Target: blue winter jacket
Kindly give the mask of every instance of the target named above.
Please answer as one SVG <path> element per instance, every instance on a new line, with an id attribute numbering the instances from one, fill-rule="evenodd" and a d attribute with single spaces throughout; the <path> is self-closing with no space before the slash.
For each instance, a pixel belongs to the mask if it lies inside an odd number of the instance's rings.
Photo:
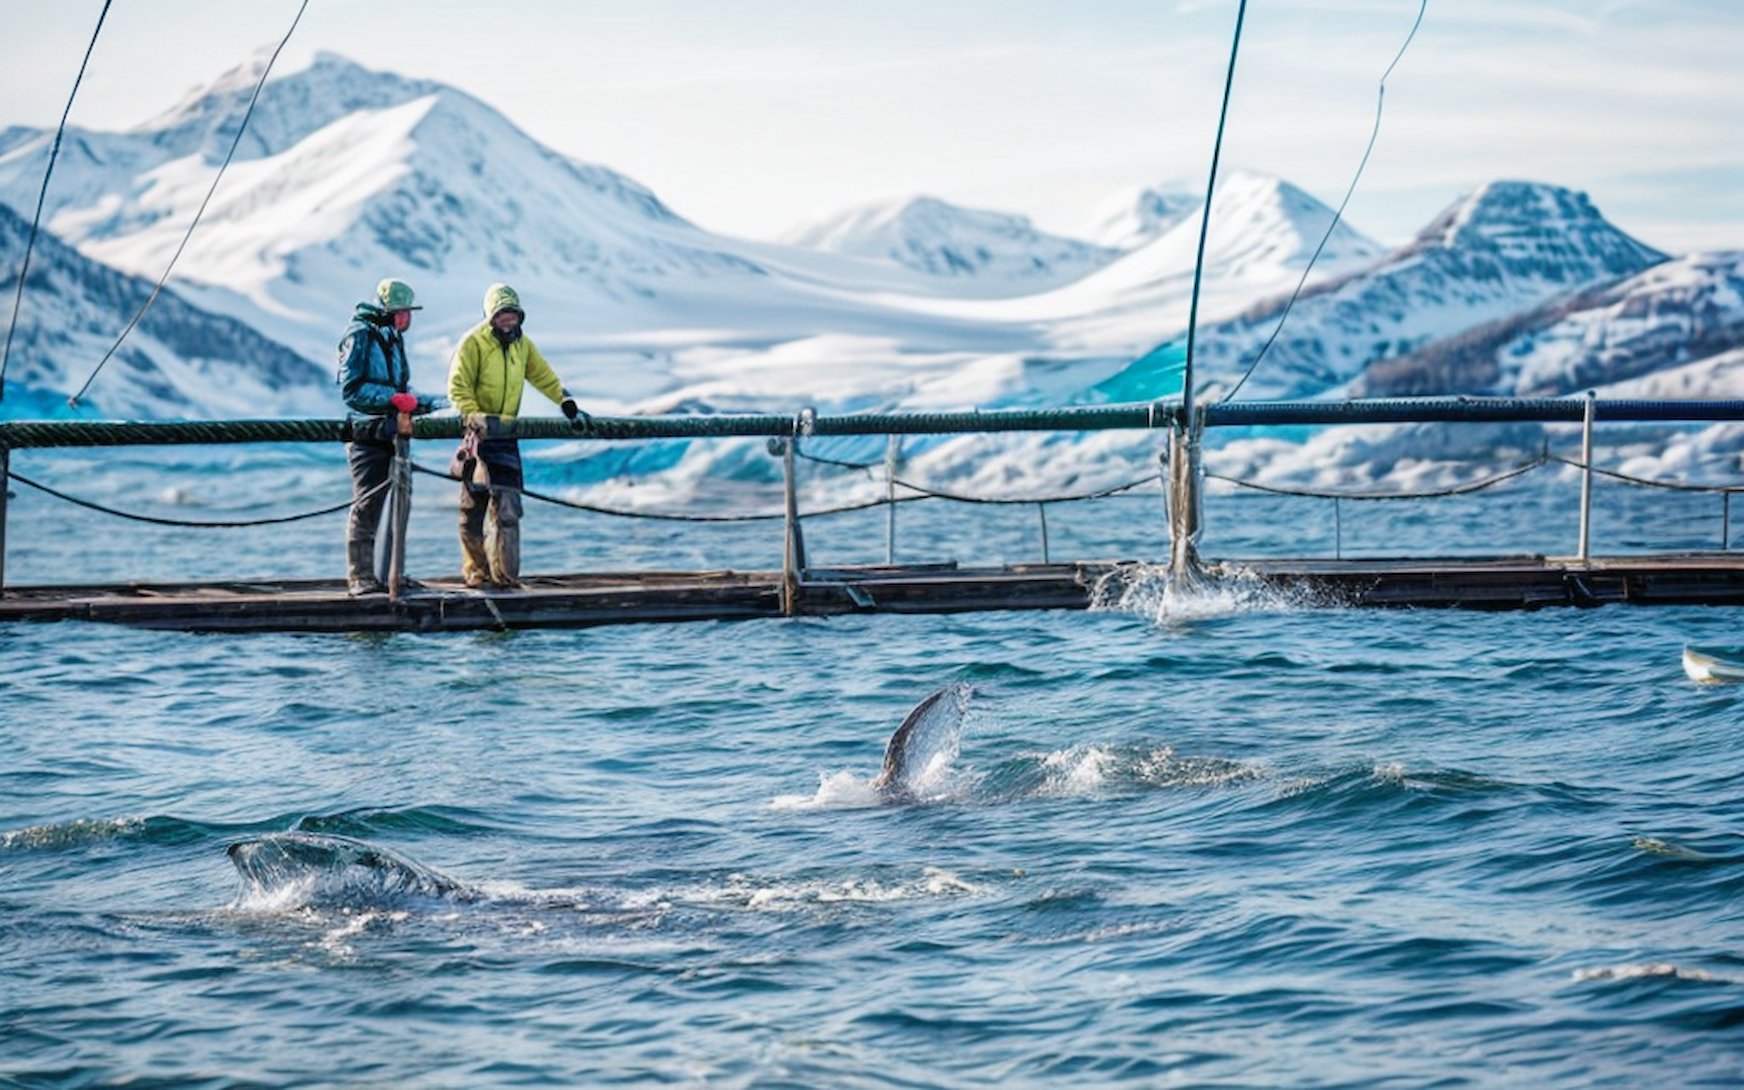
<path id="1" fill-rule="evenodd" d="M 339 370 L 337 378 L 345 405 L 355 413 L 367 416 L 385 416 L 393 411 L 390 400 L 395 394 L 409 391 L 410 373 L 402 334 L 394 329 L 386 311 L 370 303 L 359 303 L 352 321 L 338 347 Z M 442 399 L 419 393 L 414 414 L 428 413 L 444 405 Z"/>

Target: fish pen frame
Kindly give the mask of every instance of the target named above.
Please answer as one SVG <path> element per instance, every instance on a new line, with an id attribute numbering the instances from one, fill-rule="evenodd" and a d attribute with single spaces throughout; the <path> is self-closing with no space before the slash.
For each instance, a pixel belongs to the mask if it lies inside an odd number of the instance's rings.
<path id="1" fill-rule="evenodd" d="M 1597 422 L 1680 423 L 1744 421 L 1744 401 L 1606 400 L 1589 395 L 1571 398 L 1415 398 L 1326 401 L 1215 402 L 1196 406 L 1189 421 L 1179 401 L 1043 409 L 822 415 L 809 407 L 792 414 L 741 414 L 594 418 L 581 429 L 555 418 L 523 418 L 493 425 L 493 433 L 518 438 L 605 441 L 762 437 L 782 460 L 784 537 L 780 583 L 781 614 L 794 616 L 809 572 L 798 500 L 796 459 L 802 440 L 815 436 L 886 436 L 884 496 L 869 506 L 887 505 L 886 561 L 895 566 L 895 466 L 903 435 L 963 435 L 1042 431 L 1167 430 L 1169 451 L 1164 486 L 1171 530 L 1169 578 L 1190 581 L 1204 574 L 1196 545 L 1204 523 L 1203 483 L 1207 475 L 1197 454 L 1206 428 L 1306 425 L 1425 423 L 1580 423 L 1583 449 L 1579 463 L 1559 459 L 1582 470 L 1578 565 L 1591 563 L 1592 433 Z M 11 473 L 13 450 L 124 445 L 271 443 L 340 443 L 350 439 L 350 423 L 342 419 L 130 422 L 18 421 L 0 423 L 0 478 L 43 487 Z M 409 439 L 458 440 L 465 430 L 460 417 L 442 416 L 399 420 L 386 571 L 395 602 L 404 580 L 404 530 L 410 475 Z M 5 596 L 6 495 L 0 488 L 0 596 Z M 1046 500 L 1021 500 L 1037 505 L 1045 557 L 1047 533 Z M 1729 517 L 1730 486 L 1702 486 L 1701 491 L 1722 491 Z M 1275 489 L 1289 495 L 1321 495 L 1312 492 Z M 843 591 L 858 604 L 861 597 L 844 585 Z"/>

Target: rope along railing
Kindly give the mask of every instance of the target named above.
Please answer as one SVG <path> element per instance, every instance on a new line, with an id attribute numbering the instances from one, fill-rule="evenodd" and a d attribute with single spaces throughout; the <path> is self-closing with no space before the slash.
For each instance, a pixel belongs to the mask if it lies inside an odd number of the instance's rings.
<path id="1" fill-rule="evenodd" d="M 1518 477 L 1554 461 L 1563 461 L 1578 466 L 1577 462 L 1542 456 L 1527 463 L 1479 480 L 1441 488 L 1406 492 L 1375 492 L 1294 488 L 1260 483 L 1209 472 L 1204 475 L 1209 479 L 1219 480 L 1244 489 L 1283 496 L 1334 500 L 1373 501 L 1417 500 L 1449 497 L 1477 493 Z"/>
<path id="2" fill-rule="evenodd" d="M 1729 494 L 1744 492 L 1744 484 L 1722 485 L 1658 480 L 1626 474 L 1593 466 L 1590 471 L 1595 475 L 1634 486 L 1655 489 L 1698 493 Z M 1546 455 L 1543 460 L 1562 464 L 1577 469 L 1584 468 L 1580 461 L 1556 455 Z"/>
<path id="3" fill-rule="evenodd" d="M 273 516 L 243 520 L 202 520 L 174 519 L 131 512 L 100 504 L 74 496 L 8 470 L 5 478 L 84 509 L 127 520 L 169 527 L 190 528 L 244 528 L 297 522 L 339 512 L 382 493 L 389 487 L 390 482 L 385 481 L 361 495 L 327 507 L 285 516 Z"/>
<path id="4" fill-rule="evenodd" d="M 1269 484 L 1207 471 L 1205 477 L 1246 490 L 1287 497 L 1360 502 L 1422 500 L 1476 494 L 1551 464 L 1583 469 L 1579 460 L 1548 454 L 1481 479 L 1434 489 L 1383 492 L 1303 488 Z M 892 483 L 911 492 L 907 495 L 805 510 L 805 517 L 821 517 L 879 508 L 891 502 L 906 503 L 932 499 L 972 505 L 1006 505 L 1063 504 L 1096 500 L 1126 493 L 1163 479 L 1162 473 L 1151 473 L 1120 484 L 1077 493 L 1030 496 L 978 496 L 952 492 L 897 478 Z M 301 513 L 241 520 L 181 520 L 130 512 L 83 499 L 10 470 L 6 478 L 81 508 L 128 520 L 173 527 L 200 528 L 241 528 L 294 522 L 340 512 L 387 489 L 386 482 L 355 498 Z M 696 514 L 613 507 L 567 499 L 533 489 L 522 489 L 524 497 L 556 506 L 609 517 L 663 521 L 709 523 L 778 521 L 785 516 L 780 511 L 734 514 Z M 1636 487 L 1708 494 L 1744 493 L 1744 484 L 1710 484 L 1651 479 L 1593 466 L 1593 474 Z M 801 454 L 805 461 L 857 471 L 876 469 L 882 463 L 853 463 Z M 416 473 L 456 483 L 461 480 L 444 471 L 414 463 Z"/>
<path id="5" fill-rule="evenodd" d="M 615 508 L 567 499 L 532 489 L 522 488 L 521 493 L 524 497 L 559 507 L 610 517 L 659 521 L 705 523 L 722 523 L 778 521 L 786 517 L 782 511 L 733 514 L 707 514 L 652 511 L 643 509 Z M 805 517 L 819 517 L 853 512 L 881 506 L 887 501 L 881 498 L 876 500 L 805 511 Z M 449 473 L 414 464 L 414 472 L 459 483 L 460 479 Z M 915 500 L 927 498 L 916 496 L 903 499 Z"/>

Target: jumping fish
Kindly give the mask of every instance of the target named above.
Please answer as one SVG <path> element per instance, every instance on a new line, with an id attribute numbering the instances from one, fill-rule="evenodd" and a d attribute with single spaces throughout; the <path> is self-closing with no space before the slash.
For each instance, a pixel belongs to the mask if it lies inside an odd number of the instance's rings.
<path id="1" fill-rule="evenodd" d="M 912 798 L 918 793 L 917 788 L 940 763 L 955 756 L 971 691 L 967 684 L 954 683 L 934 691 L 913 708 L 889 739 L 881 772 L 872 782 L 872 788 L 887 797 Z"/>

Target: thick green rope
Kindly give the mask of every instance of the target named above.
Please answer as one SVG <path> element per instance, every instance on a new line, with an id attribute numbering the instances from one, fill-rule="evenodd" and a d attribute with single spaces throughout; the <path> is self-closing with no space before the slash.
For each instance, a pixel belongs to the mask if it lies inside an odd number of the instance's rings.
<path id="1" fill-rule="evenodd" d="M 343 442 L 350 437 L 349 424 L 342 420 L 115 421 L 17 421 L 0 423 L 0 444 L 13 449 L 61 447 L 279 442 Z M 1094 430 L 1156 427 L 1167 423 L 1169 406 L 1127 405 L 1035 410 L 1002 410 L 985 412 L 857 414 L 808 418 L 811 435 L 941 434 L 1052 430 Z M 757 414 L 628 417 L 593 417 L 589 425 L 580 429 L 560 417 L 518 418 L 507 424 L 495 423 L 488 434 L 504 438 L 626 440 L 737 437 L 787 437 L 803 430 L 799 415 Z M 413 438 L 459 440 L 464 424 L 458 416 L 426 416 L 413 421 Z"/>
<path id="2" fill-rule="evenodd" d="M 579 429 L 562 418 L 521 418 L 493 428 L 491 435 L 528 439 L 613 441 L 687 438 L 882 435 L 1150 429 L 1168 427 L 1181 412 L 1178 401 L 1118 405 L 925 413 L 868 413 L 833 415 L 732 414 L 634 417 L 593 417 L 590 425 Z M 1587 398 L 1487 398 L 1443 397 L 1330 401 L 1224 402 L 1204 407 L 1207 427 L 1426 422 L 1581 422 Z M 345 420 L 284 419 L 200 421 L 0 421 L 0 445 L 12 449 L 146 445 L 348 441 L 351 425 Z M 1595 418 L 1606 421 L 1661 422 L 1744 421 L 1744 401 L 1618 400 L 1596 400 Z M 458 415 L 420 417 L 413 422 L 414 439 L 459 440 L 465 427 Z"/>

